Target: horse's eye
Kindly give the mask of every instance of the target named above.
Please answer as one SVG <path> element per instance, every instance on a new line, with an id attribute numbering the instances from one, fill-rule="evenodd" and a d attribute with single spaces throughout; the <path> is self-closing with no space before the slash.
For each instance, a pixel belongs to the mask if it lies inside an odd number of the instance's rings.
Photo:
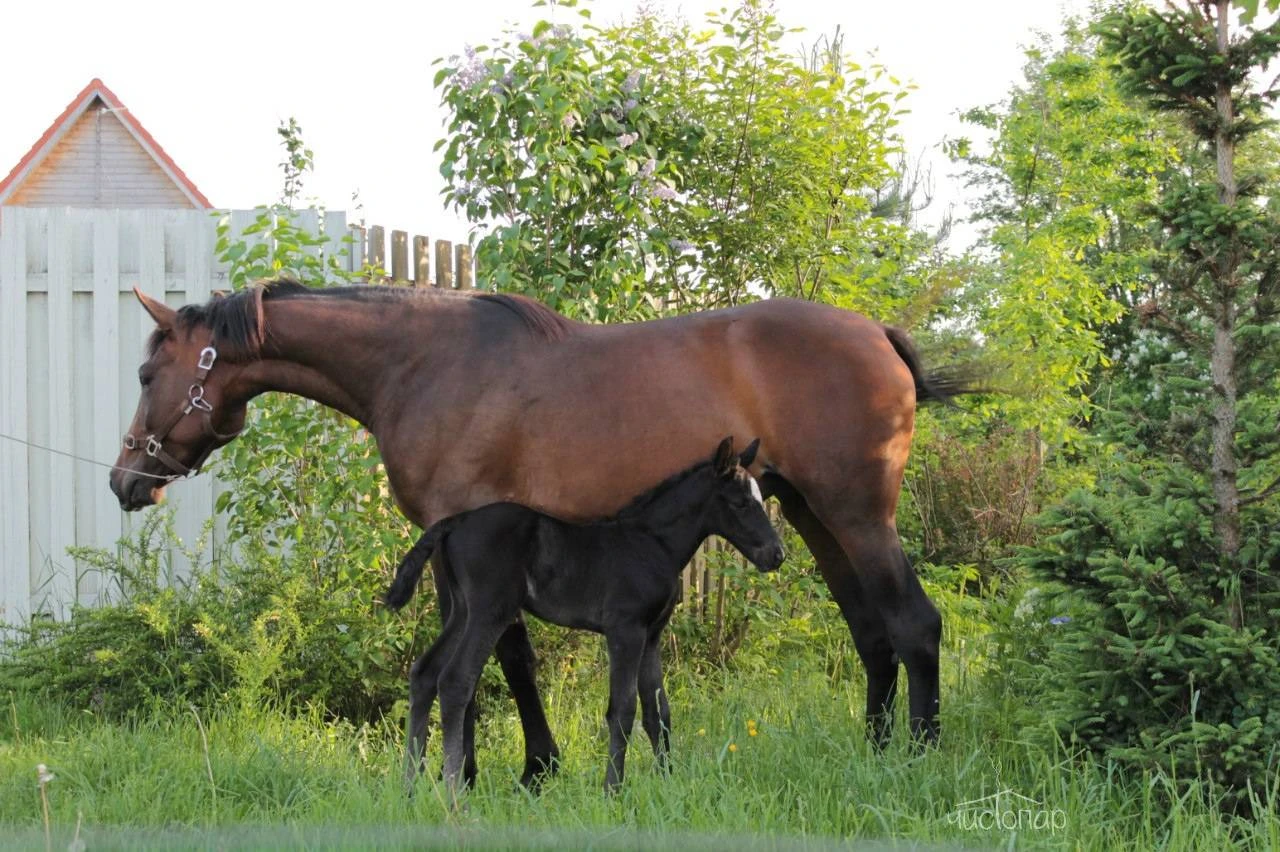
<path id="1" fill-rule="evenodd" d="M 139 381 L 142 388 L 145 389 L 151 385 L 153 378 L 150 374 L 139 375 Z"/>

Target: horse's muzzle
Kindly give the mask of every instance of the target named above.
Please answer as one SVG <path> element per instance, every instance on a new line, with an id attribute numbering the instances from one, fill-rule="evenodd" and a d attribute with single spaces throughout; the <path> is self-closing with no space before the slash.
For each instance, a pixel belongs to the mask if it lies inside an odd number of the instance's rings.
<path id="1" fill-rule="evenodd" d="M 117 498 L 123 511 L 131 512 L 162 502 L 165 482 L 145 477 L 129 476 L 121 471 L 114 471 L 110 477 L 110 488 Z"/>
<path id="2" fill-rule="evenodd" d="M 779 569 L 785 558 L 785 551 L 782 545 L 778 544 L 767 549 L 761 556 L 761 558 L 753 561 L 761 572 L 771 572 Z"/>

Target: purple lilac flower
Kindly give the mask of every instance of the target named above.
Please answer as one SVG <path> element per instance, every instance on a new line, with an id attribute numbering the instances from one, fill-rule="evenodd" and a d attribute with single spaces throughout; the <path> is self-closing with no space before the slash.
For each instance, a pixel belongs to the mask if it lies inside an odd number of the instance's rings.
<path id="1" fill-rule="evenodd" d="M 1070 616 L 1061 615 L 1053 617 L 1049 620 L 1049 623 L 1055 625 L 1060 625 L 1070 623 L 1072 620 Z"/>
<path id="2" fill-rule="evenodd" d="M 462 67 L 457 70 L 455 74 L 455 80 L 458 86 L 464 89 L 472 89 L 486 77 L 486 69 L 478 63 L 474 63 Z"/>
<path id="3" fill-rule="evenodd" d="M 636 108 L 638 101 L 634 98 L 628 98 L 623 104 L 623 109 L 628 112 Z"/>
<path id="4" fill-rule="evenodd" d="M 629 95 L 635 92 L 639 85 L 640 75 L 639 71 L 631 71 L 621 85 L 622 92 Z"/>
<path id="5" fill-rule="evenodd" d="M 674 189 L 664 183 L 657 183 L 649 191 L 650 196 L 655 199 L 668 201 L 676 199 L 677 195 Z"/>
<path id="6" fill-rule="evenodd" d="M 488 70 L 478 56 L 474 47 L 467 45 L 464 50 L 467 61 L 465 65 L 458 67 L 455 73 L 455 83 L 463 89 L 471 89 L 485 79 L 488 75 Z M 457 61 L 458 57 L 451 57 L 451 61 Z"/>
<path id="7" fill-rule="evenodd" d="M 654 158 L 650 158 L 643 164 L 639 174 L 641 178 L 649 178 L 654 174 L 656 167 L 656 162 Z"/>
<path id="8" fill-rule="evenodd" d="M 638 134 L 633 132 L 634 133 L 626 133 L 619 136 L 616 139 L 620 147 L 624 149 L 628 148 L 637 141 L 639 137 Z"/>
<path id="9" fill-rule="evenodd" d="M 561 123 L 566 130 L 572 130 L 577 126 L 578 122 L 577 116 L 573 113 L 568 113 L 562 118 Z"/>
<path id="10" fill-rule="evenodd" d="M 672 250 L 678 253 L 683 253 L 691 251 L 694 249 L 694 245 L 689 241 L 681 239 L 671 239 L 668 244 Z"/>

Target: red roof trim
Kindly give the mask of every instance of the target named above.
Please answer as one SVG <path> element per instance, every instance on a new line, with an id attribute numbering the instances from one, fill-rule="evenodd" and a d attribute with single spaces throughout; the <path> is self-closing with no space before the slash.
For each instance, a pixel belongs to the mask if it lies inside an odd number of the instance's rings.
<path id="1" fill-rule="evenodd" d="M 94 98 L 100 98 L 114 111 L 117 118 L 132 132 L 143 147 L 162 167 L 192 201 L 205 209 L 212 209 L 212 205 L 112 91 L 99 78 L 94 78 L 71 102 L 0 184 L 0 203 L 4 202 L 22 179 L 29 175 L 51 150 L 56 142 L 92 102 Z"/>

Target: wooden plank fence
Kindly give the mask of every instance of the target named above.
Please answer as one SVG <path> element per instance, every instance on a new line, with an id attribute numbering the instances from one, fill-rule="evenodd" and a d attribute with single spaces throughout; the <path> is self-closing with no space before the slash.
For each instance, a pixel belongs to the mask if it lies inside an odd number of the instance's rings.
<path id="1" fill-rule="evenodd" d="M 228 288 L 227 267 L 214 258 L 215 218 L 202 211 L 2 207 L 0 211 L 0 436 L 0 526 L 0 624 L 24 623 L 35 613 L 65 618 L 73 604 L 91 605 L 112 595 L 111 580 L 85 570 L 68 555 L 68 547 L 95 547 L 116 553 L 119 539 L 136 530 L 142 518 L 122 512 L 107 485 L 108 470 L 87 460 L 111 464 L 136 403 L 136 369 L 152 326 L 130 292 L 134 286 L 175 306 L 206 301 L 215 289 Z M 470 247 L 391 231 L 392 279 L 436 286 L 474 286 Z M 385 228 L 349 226 L 344 213 L 297 211 L 297 224 L 332 238 L 328 249 L 351 236 L 343 267 L 358 272 L 368 264 L 385 268 Z M 213 514 L 214 501 L 224 486 L 210 475 L 172 485 L 168 494 L 178 536 L 193 546 Z M 187 576 L 192 567 L 180 551 L 168 554 L 171 580 Z M 257 217 L 258 210 L 235 210 L 227 214 L 237 234 Z M 218 525 L 198 559 L 211 559 L 224 538 Z"/>
<path id="2" fill-rule="evenodd" d="M 353 236 L 352 269 L 369 268 L 383 270 L 379 283 L 410 284 L 417 286 L 430 286 L 448 289 L 472 289 L 475 285 L 475 266 L 470 245 L 443 240 L 435 240 L 433 254 L 431 242 L 427 236 L 414 235 L 411 242 L 407 230 L 388 230 L 380 225 L 365 226 L 353 224 L 351 231 Z M 390 252 L 386 251 L 390 237 Z M 435 275 L 431 274 L 434 265 Z"/>

